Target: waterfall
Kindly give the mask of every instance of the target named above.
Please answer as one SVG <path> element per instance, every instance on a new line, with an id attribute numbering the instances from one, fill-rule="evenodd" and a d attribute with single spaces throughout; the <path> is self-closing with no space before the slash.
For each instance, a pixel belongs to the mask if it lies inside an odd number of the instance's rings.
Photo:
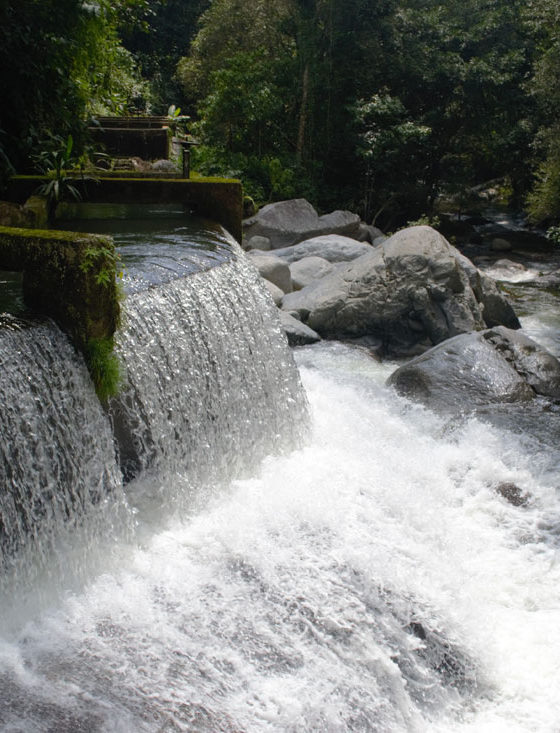
<path id="1" fill-rule="evenodd" d="M 192 484 L 209 483 L 233 477 L 257 464 L 266 455 L 300 445 L 306 422 L 306 400 L 283 335 L 280 331 L 274 306 L 253 268 L 247 264 L 238 247 L 232 243 L 236 254 L 218 267 L 130 295 L 126 301 L 125 328 L 119 338 L 118 352 L 127 374 L 127 384 L 121 395 L 110 403 L 124 474 L 129 478 L 147 470 L 184 471 Z"/>
<path id="2" fill-rule="evenodd" d="M 88 541 L 96 541 L 107 532 L 108 515 L 104 510 L 107 497 L 112 496 L 114 517 L 122 498 L 120 494 L 121 476 L 116 463 L 110 424 L 98 401 L 83 360 L 57 326 L 50 321 L 30 323 L 4 315 L 0 329 L 0 484 L 0 564 L 3 582 L 9 577 L 13 579 L 24 573 L 26 583 L 33 582 L 33 576 L 53 571 L 53 553 L 56 546 L 61 550 L 68 538 L 80 531 L 84 517 L 88 516 Z M 69 558 L 59 556 L 60 562 L 67 565 Z"/>
<path id="3" fill-rule="evenodd" d="M 131 289 L 116 349 L 127 377 L 122 392 L 101 409 L 82 361 L 53 323 L 6 319 L 0 334 L 3 488 L 0 500 L 5 567 L 0 624 L 0 731 L 15 733 L 263 733 L 347 733 L 495 733 L 502 731 L 553 733 L 559 728 L 560 499 L 556 483 L 560 458 L 553 410 L 547 418 L 547 440 L 526 427 L 532 421 L 507 418 L 491 424 L 474 419 L 444 419 L 396 395 L 384 383 L 396 365 L 376 362 L 364 349 L 328 342 L 295 350 L 295 363 L 282 336 L 271 301 L 236 246 L 210 270 L 164 281 L 154 275 L 151 287 Z M 502 483 L 516 484 L 528 498 L 523 507 L 510 504 L 495 488 Z"/>
<path id="4" fill-rule="evenodd" d="M 190 510 L 207 502 L 211 487 L 253 469 L 267 454 L 280 453 L 300 444 L 307 424 L 306 401 L 294 363 L 278 324 L 275 309 L 253 268 L 245 261 L 239 247 L 229 238 L 227 254 L 223 252 L 214 267 L 173 279 L 165 267 L 154 284 L 141 290 L 135 278 L 125 305 L 124 324 L 117 338 L 117 352 L 124 374 L 123 388 L 104 411 L 96 396 L 82 357 L 53 322 L 30 322 L 4 315 L 0 336 L 0 436 L 0 483 L 5 489 L 0 495 L 0 597 L 6 604 L 14 590 L 63 581 L 72 585 L 91 570 L 91 544 L 116 542 L 132 536 L 140 507 L 172 506 Z M 162 475 L 182 477 L 176 480 L 161 495 Z M 137 480 L 126 496 L 122 486 L 133 478 Z"/>

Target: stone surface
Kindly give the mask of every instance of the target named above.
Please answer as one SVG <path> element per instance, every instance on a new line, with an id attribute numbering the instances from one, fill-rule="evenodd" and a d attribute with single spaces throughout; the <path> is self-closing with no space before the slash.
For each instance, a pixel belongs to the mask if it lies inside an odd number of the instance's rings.
<path id="1" fill-rule="evenodd" d="M 267 251 L 271 250 L 270 238 L 256 235 L 247 240 L 245 244 L 245 249 L 250 250 L 254 250 Z"/>
<path id="2" fill-rule="evenodd" d="M 522 333 L 498 326 L 485 333 L 485 338 L 492 344 L 526 381 L 537 394 L 556 399 L 560 398 L 560 362 L 549 352 L 543 347 Z"/>
<path id="3" fill-rule="evenodd" d="M 171 160 L 165 159 L 155 160 L 151 165 L 151 169 L 155 171 L 173 173 L 177 173 L 178 169 Z"/>
<path id="4" fill-rule="evenodd" d="M 274 254 L 290 263 L 312 256 L 321 257 L 331 263 L 348 262 L 371 252 L 371 245 L 359 242 L 346 236 L 331 234 L 311 238 L 303 241 L 293 246 L 275 250 Z"/>
<path id="5" fill-rule="evenodd" d="M 288 293 L 292 291 L 291 273 L 288 264 L 281 259 L 272 255 L 263 254 L 257 250 L 252 250 L 246 254 L 248 258 L 257 269 L 262 277 L 275 285 L 284 293 Z"/>
<path id="6" fill-rule="evenodd" d="M 497 403 L 513 403 L 530 401 L 537 395 L 560 397 L 560 363 L 551 354 L 524 335 L 502 327 L 479 332 L 459 335 L 440 344 L 396 370 L 386 382 L 400 393 L 437 411 L 471 412 L 480 407 Z"/>
<path id="7" fill-rule="evenodd" d="M 263 279 L 264 284 L 267 289 L 272 297 L 275 305 L 279 307 L 281 303 L 284 296 L 284 292 L 276 285 L 268 280 Z"/>
<path id="8" fill-rule="evenodd" d="M 502 482 L 495 487 L 495 491 L 515 507 L 527 506 L 530 497 L 522 489 L 512 482 Z"/>
<path id="9" fill-rule="evenodd" d="M 281 325 L 287 337 L 290 346 L 305 345 L 315 343 L 321 340 L 321 337 L 311 329 L 286 312 L 279 310 Z"/>
<path id="10" fill-rule="evenodd" d="M 295 199 L 269 204 L 263 207 L 256 215 L 245 220 L 243 224 L 245 238 L 249 239 L 256 235 L 269 237 L 272 249 L 276 249 L 290 246 L 311 237 L 327 233 L 336 233 L 351 236 L 359 232 L 360 219 L 357 215 L 346 211 L 336 211 L 320 217 L 311 204 L 304 199 Z"/>
<path id="11" fill-rule="evenodd" d="M 0 201 L 0 226 L 15 227 L 28 227 L 34 225 L 34 217 L 32 212 L 17 204 L 5 201 Z"/>
<path id="12" fill-rule="evenodd" d="M 330 274 L 283 299 L 282 309 L 300 316 L 301 320 L 324 337 L 351 338 L 373 337 L 382 343 L 382 353 L 396 355 L 415 355 L 446 339 L 461 333 L 482 329 L 489 325 L 485 318 L 516 327 L 518 322 L 513 311 L 489 278 L 485 277 L 435 230 L 425 225 L 400 231 L 375 249 L 368 246 L 368 253 L 343 266 L 339 266 Z"/>
<path id="13" fill-rule="evenodd" d="M 333 269 L 333 265 L 325 259 L 321 257 L 311 256 L 302 259 L 292 263 L 289 267 L 291 274 L 293 290 L 300 290 L 313 282 L 331 273 Z"/>
<path id="14" fill-rule="evenodd" d="M 470 260 L 455 249 L 455 256 L 458 263 L 468 276 L 469 283 L 478 301 L 482 307 L 482 314 L 485 324 L 490 327 L 498 325 L 503 325 L 515 329 L 519 328 L 520 324 L 510 303 L 504 298 L 494 280 L 476 268 Z"/>

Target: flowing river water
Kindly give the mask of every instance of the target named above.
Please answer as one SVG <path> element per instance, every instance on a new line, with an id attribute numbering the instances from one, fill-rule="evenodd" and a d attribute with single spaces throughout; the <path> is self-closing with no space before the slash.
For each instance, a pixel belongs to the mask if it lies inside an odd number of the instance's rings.
<path id="1" fill-rule="evenodd" d="M 0 504 L 4 527 L 12 520 L 12 553 L 6 553 L 0 625 L 0 730 L 25 733 L 225 731 L 238 733 L 332 731 L 551 732 L 560 730 L 560 541 L 559 444 L 506 423 L 499 428 L 474 419 L 450 422 L 396 395 L 384 383 L 396 364 L 375 362 L 365 351 L 335 343 L 298 348 L 292 354 L 285 348 L 271 303 L 243 258 L 225 256 L 214 269 L 142 289 L 138 281 L 153 278 L 153 269 L 129 267 L 127 315 L 118 348 L 128 372 L 128 387 L 113 404 L 111 422 L 97 404 L 84 368 L 52 323 L 24 327 L 14 320 L 1 333 L 4 380 L 2 436 L 8 456 L 14 470 L 7 479 L 35 497 L 23 515 L 47 528 L 33 534 L 12 505 Z M 526 331 L 559 354 L 557 300 L 547 291 L 537 291 L 518 282 L 514 286 Z M 513 482 L 531 497 L 525 507 L 514 507 L 494 490 L 499 482 Z M 111 446 L 116 433 L 127 480 L 123 485 Z M 226 239 L 218 232 L 213 237 L 217 258 Z M 68 487 L 50 508 L 59 484 Z"/>

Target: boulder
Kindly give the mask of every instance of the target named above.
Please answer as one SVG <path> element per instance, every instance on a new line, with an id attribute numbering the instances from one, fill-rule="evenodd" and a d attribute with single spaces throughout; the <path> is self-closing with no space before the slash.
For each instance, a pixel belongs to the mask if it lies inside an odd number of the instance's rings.
<path id="1" fill-rule="evenodd" d="M 178 169 L 172 161 L 167 159 L 159 159 L 152 163 L 151 169 L 163 173 L 178 173 Z"/>
<path id="2" fill-rule="evenodd" d="M 495 404 L 529 402 L 537 395 L 560 397 L 560 362 L 548 352 L 521 333 L 502 327 L 475 333 L 461 334 L 438 345 L 396 370 L 386 382 L 402 394 L 440 412 L 472 412 L 481 407 Z"/>
<path id="3" fill-rule="evenodd" d="M 290 346 L 305 345 L 315 343 L 321 340 L 321 337 L 311 329 L 286 312 L 279 310 L 281 325 L 287 337 Z"/>
<path id="4" fill-rule="evenodd" d="M 485 324 L 490 327 L 500 325 L 515 329 L 519 328 L 520 324 L 509 302 L 504 298 L 493 279 L 476 268 L 470 260 L 455 249 L 455 256 L 459 265 L 466 273 L 475 296 L 482 307 L 482 314 Z"/>
<path id="5" fill-rule="evenodd" d="M 292 281 L 293 290 L 299 290 L 307 286 L 312 282 L 321 278 L 331 273 L 333 269 L 333 265 L 322 257 L 310 256 L 297 261 L 289 265 Z"/>
<path id="6" fill-rule="evenodd" d="M 264 284 L 267 289 L 272 297 L 275 304 L 278 308 L 280 306 L 284 295 L 284 292 L 276 285 L 268 280 L 263 279 Z"/>
<path id="7" fill-rule="evenodd" d="M 290 263 L 312 256 L 320 257 L 331 263 L 346 262 L 351 261 L 371 252 L 373 248 L 368 244 L 359 242 L 349 237 L 334 234 L 315 237 L 305 240 L 293 246 L 274 250 L 274 254 Z"/>
<path id="8" fill-rule="evenodd" d="M 527 506 L 530 496 L 514 483 L 510 482 L 501 482 L 495 487 L 495 491 L 511 504 L 516 507 L 522 507 Z"/>
<path id="9" fill-rule="evenodd" d="M 245 249 L 252 250 L 269 251 L 271 248 L 270 238 L 256 235 L 247 240 L 245 245 Z"/>
<path id="10" fill-rule="evenodd" d="M 31 227 L 34 223 L 34 217 L 32 212 L 15 203 L 4 201 L 0 201 L 0 226 L 15 227 Z"/>
<path id="11" fill-rule="evenodd" d="M 515 369 L 525 380 L 536 394 L 556 399 L 560 398 L 560 361 L 540 345 L 522 333 L 513 331 L 503 327 L 497 327 L 485 332 L 485 337 L 494 347 Z"/>
<path id="12" fill-rule="evenodd" d="M 292 291 L 292 286 L 290 269 L 286 262 L 277 257 L 262 253 L 257 250 L 252 250 L 246 254 L 248 258 L 257 269 L 261 277 L 277 286 L 283 293 L 288 293 Z"/>
<path id="13" fill-rule="evenodd" d="M 266 205 L 256 214 L 243 222 L 244 235 L 247 240 L 256 235 L 269 237 L 272 249 L 288 247 L 311 237 L 327 233 L 335 233 L 349 236 L 353 236 L 359 232 L 360 219 L 357 215 L 347 211 L 336 211 L 320 217 L 311 204 L 304 199 L 294 199 Z"/>
<path id="14" fill-rule="evenodd" d="M 298 291 L 285 296 L 281 308 L 299 316 L 301 320 L 323 337 L 356 339 L 368 336 L 381 341 L 381 353 L 400 356 L 419 354 L 436 344 L 461 333 L 483 329 L 489 324 L 484 318 L 512 327 L 520 327 L 513 310 L 489 278 L 485 277 L 435 230 L 427 226 L 417 226 L 398 232 L 378 247 L 369 249 L 367 253 Z"/>
<path id="15" fill-rule="evenodd" d="M 375 227 L 369 225 L 365 222 L 361 221 L 359 227 L 358 231 L 354 237 L 357 241 L 362 242 L 367 242 L 371 244 L 376 237 L 379 236 Z"/>

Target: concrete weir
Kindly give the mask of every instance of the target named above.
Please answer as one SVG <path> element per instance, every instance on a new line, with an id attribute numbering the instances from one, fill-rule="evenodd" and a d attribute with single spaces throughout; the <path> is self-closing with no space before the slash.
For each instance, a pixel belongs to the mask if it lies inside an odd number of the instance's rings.
<path id="1" fill-rule="evenodd" d="M 77 178 L 71 182 L 80 192 L 83 201 L 89 203 L 140 204 L 155 204 L 176 203 L 183 204 L 197 214 L 214 220 L 226 228 L 239 243 L 242 238 L 242 186 L 239 181 L 232 179 L 211 178 L 195 179 L 178 179 L 128 176 L 118 177 Z M 46 178 L 37 176 L 16 176 L 9 182 L 8 199 L 23 204 Z"/>

